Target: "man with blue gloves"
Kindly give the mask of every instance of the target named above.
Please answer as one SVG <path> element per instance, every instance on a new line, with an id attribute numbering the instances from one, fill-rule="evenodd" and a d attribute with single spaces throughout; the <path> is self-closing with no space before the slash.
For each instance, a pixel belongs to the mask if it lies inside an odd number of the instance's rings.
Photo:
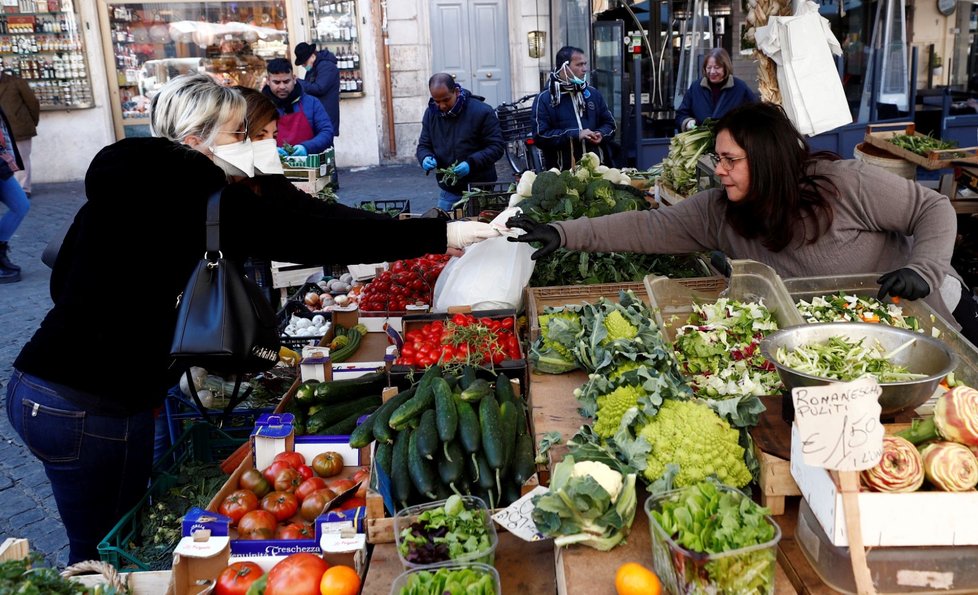
<path id="1" fill-rule="evenodd" d="M 453 205 L 460 200 L 469 183 L 493 182 L 497 180 L 495 164 L 503 155 L 505 146 L 498 119 L 493 108 L 484 103 L 484 99 L 457 85 L 451 75 L 438 72 L 429 79 L 429 90 L 431 98 L 423 117 L 422 130 L 418 143 L 416 156 L 426 174 L 437 168 L 452 168 L 456 180 L 446 180 L 447 175 L 438 175 L 438 185 L 441 190 L 438 207 L 449 212 Z"/>
<path id="2" fill-rule="evenodd" d="M 288 153 L 281 147 L 287 143 L 293 147 L 292 156 L 315 155 L 324 151 L 333 145 L 334 128 L 328 114 L 319 100 L 303 91 L 302 87 L 296 84 L 296 78 L 288 59 L 276 58 L 267 62 L 267 84 L 261 91 L 272 100 L 279 114 L 277 142 L 280 154 L 284 156 Z"/>

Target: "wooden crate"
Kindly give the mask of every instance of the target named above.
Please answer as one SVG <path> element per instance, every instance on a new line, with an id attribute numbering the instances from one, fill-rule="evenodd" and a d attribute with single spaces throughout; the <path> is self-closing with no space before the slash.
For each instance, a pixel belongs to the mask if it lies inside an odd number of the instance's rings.
<path id="1" fill-rule="evenodd" d="M 621 283 L 543 287 L 527 287 L 525 301 L 529 326 L 530 340 L 535 341 L 539 335 L 539 317 L 547 306 L 560 306 L 574 304 L 594 303 L 601 297 L 617 302 L 620 290 L 628 290 L 632 291 L 647 304 L 649 300 L 642 281 Z"/>
<path id="2" fill-rule="evenodd" d="M 679 203 L 687 198 L 687 196 L 679 193 L 660 180 L 656 185 L 655 195 L 658 202 L 666 206 L 671 206 Z"/>
<path id="3" fill-rule="evenodd" d="M 930 152 L 927 156 L 923 156 L 895 145 L 889 140 L 895 136 L 905 134 L 923 138 L 925 135 L 916 132 L 914 122 L 900 122 L 884 124 L 869 124 L 863 141 L 867 143 L 929 170 L 934 170 L 952 167 L 953 163 L 978 163 L 978 147 L 957 148 Z M 965 153 L 965 157 L 949 157 L 954 153 Z M 894 128 L 898 128 L 894 130 L 880 130 L 880 128 Z"/>
<path id="4" fill-rule="evenodd" d="M 770 509 L 772 517 L 785 514 L 785 498 L 789 496 L 800 496 L 801 492 L 790 473 L 790 461 L 762 451 L 755 447 L 755 454 L 760 464 L 760 476 L 758 482 L 761 492 L 761 505 Z"/>

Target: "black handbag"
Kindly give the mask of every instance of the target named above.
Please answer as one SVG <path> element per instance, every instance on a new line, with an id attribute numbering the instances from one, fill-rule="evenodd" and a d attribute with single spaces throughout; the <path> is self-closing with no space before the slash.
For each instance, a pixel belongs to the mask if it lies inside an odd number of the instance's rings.
<path id="1" fill-rule="evenodd" d="M 190 366 L 199 366 L 211 373 L 235 377 L 235 387 L 225 411 L 225 417 L 238 404 L 247 397 L 250 390 L 238 396 L 242 374 L 262 372 L 274 366 L 279 360 L 280 341 L 275 314 L 256 284 L 245 276 L 235 262 L 225 259 L 220 251 L 220 209 L 221 193 L 220 189 L 208 198 L 206 222 L 206 252 L 194 270 L 183 292 L 177 299 L 178 316 L 170 354 L 176 367 L 183 368 L 195 403 L 206 420 L 210 420 L 194 386 L 190 373 Z"/>

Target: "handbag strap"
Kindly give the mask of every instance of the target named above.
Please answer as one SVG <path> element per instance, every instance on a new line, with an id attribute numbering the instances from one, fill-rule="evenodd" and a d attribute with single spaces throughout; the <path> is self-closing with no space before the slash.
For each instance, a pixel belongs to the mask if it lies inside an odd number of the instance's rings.
<path id="1" fill-rule="evenodd" d="M 208 199 L 206 218 L 206 247 L 207 255 L 216 254 L 219 259 L 220 257 L 220 206 L 223 187 L 214 192 Z"/>

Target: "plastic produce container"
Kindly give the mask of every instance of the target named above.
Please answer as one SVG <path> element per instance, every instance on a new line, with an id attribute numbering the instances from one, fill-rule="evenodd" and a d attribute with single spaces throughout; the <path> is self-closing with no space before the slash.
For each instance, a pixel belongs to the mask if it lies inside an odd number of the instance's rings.
<path id="1" fill-rule="evenodd" d="M 407 571 L 396 577 L 392 584 L 390 594 L 397 595 L 422 592 L 420 591 L 412 591 L 411 587 L 419 580 L 419 576 L 423 573 L 433 573 L 439 569 L 460 570 L 469 569 L 481 574 L 489 575 L 492 579 L 496 595 L 502 595 L 500 577 L 497 570 L 492 566 L 480 563 L 464 563 L 452 562 L 421 568 L 415 568 Z M 424 591 L 436 595 L 442 595 L 441 591 Z"/>
<path id="2" fill-rule="evenodd" d="M 775 576 L 777 562 L 777 546 L 781 538 L 781 529 L 769 515 L 765 518 L 775 529 L 775 535 L 769 542 L 717 554 L 705 554 L 687 550 L 674 541 L 654 518 L 651 512 L 661 510 L 662 503 L 685 491 L 681 489 L 650 496 L 645 503 L 645 511 L 649 519 L 654 569 L 666 589 L 674 595 L 740 595 L 740 591 L 724 588 L 711 579 L 710 571 L 716 568 L 725 568 L 731 578 L 742 577 L 750 568 L 764 577 L 765 590 L 750 593 L 774 594 Z M 732 488 L 721 486 L 725 490 L 746 499 L 744 494 Z"/>
<path id="3" fill-rule="evenodd" d="M 465 509 L 478 511 L 483 517 L 488 534 L 490 543 L 490 548 L 468 553 L 453 559 L 436 562 L 429 564 L 421 564 L 408 561 L 401 552 L 401 532 L 415 522 L 417 516 L 426 511 L 444 506 L 447 500 L 442 500 L 408 507 L 401 510 L 394 516 L 394 535 L 397 552 L 402 564 L 406 569 L 419 568 L 425 568 L 449 562 L 458 563 L 481 563 L 490 565 L 494 563 L 495 550 L 498 544 L 498 536 L 487 506 L 482 499 L 472 496 L 461 496 Z"/>
<path id="4" fill-rule="evenodd" d="M 974 562 L 978 557 L 978 546 L 929 546 L 925 547 L 875 547 L 867 550 L 866 559 L 878 594 L 898 593 L 959 594 L 978 592 L 978 566 Z M 822 581 L 838 592 L 856 594 L 856 587 L 848 547 L 833 545 L 819 523 L 806 500 L 800 501 L 795 540 L 813 569 Z M 903 522 L 914 522 L 908 519 Z"/>

